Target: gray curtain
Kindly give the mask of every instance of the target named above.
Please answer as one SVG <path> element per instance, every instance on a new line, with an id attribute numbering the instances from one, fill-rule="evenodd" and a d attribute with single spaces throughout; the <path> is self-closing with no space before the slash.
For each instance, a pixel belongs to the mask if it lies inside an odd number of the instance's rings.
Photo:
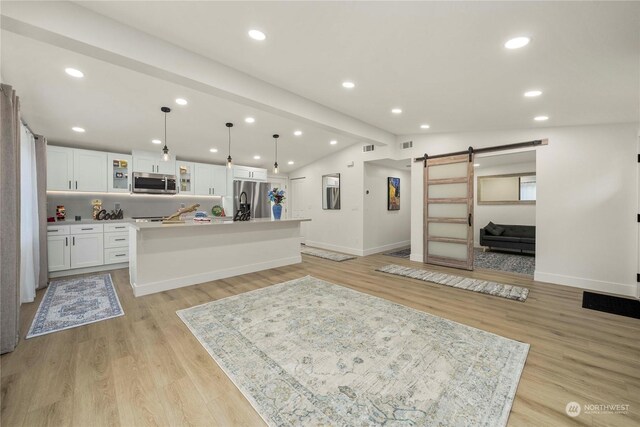
<path id="1" fill-rule="evenodd" d="M 20 135 L 19 100 L 11 86 L 0 83 L 0 259 L 0 354 L 13 351 L 19 339 L 20 282 L 19 278 L 20 270 Z"/>
<path id="2" fill-rule="evenodd" d="M 39 230 L 39 254 L 40 264 L 39 277 L 37 289 L 44 289 L 48 284 L 48 262 L 47 239 L 47 197 L 46 193 L 47 183 L 47 161 L 46 154 L 47 142 L 46 138 L 41 135 L 34 135 L 36 139 L 35 146 L 37 177 L 37 197 Z"/>

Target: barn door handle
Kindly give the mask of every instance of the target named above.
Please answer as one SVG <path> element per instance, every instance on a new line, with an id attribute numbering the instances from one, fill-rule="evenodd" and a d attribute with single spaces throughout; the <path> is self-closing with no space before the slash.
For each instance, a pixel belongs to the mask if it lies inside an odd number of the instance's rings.
<path id="1" fill-rule="evenodd" d="M 472 215 L 470 212 L 468 215 L 468 226 L 471 227 L 472 225 Z"/>

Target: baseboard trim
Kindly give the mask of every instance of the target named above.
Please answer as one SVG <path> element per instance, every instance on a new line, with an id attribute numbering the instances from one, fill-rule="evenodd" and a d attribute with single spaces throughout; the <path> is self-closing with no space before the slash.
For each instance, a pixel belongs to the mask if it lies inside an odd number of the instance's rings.
<path id="1" fill-rule="evenodd" d="M 337 245 L 334 245 L 321 242 L 311 241 L 307 240 L 306 243 L 307 246 L 318 248 L 320 249 L 331 250 L 357 256 L 364 256 L 364 251 L 360 249 L 350 248 Z"/>
<path id="2" fill-rule="evenodd" d="M 74 269 L 49 272 L 48 277 L 51 278 L 56 278 L 75 275 L 112 270 L 126 268 L 128 268 L 129 264 L 128 262 L 126 263 L 122 263 L 108 264 L 91 267 L 80 268 Z"/>
<path id="3" fill-rule="evenodd" d="M 211 272 L 182 277 L 174 279 L 141 284 L 131 283 L 134 295 L 136 297 L 142 296 L 165 291 L 212 281 L 265 270 L 285 266 L 302 262 L 302 256 L 299 254 L 296 256 L 278 259 L 265 262 L 252 264 Z"/>
<path id="4" fill-rule="evenodd" d="M 366 256 L 374 254 L 388 251 L 405 247 L 410 246 L 411 240 L 402 241 L 377 247 L 366 249 L 363 251 L 363 255 Z"/>
<path id="5" fill-rule="evenodd" d="M 636 297 L 636 285 L 632 285 L 620 283 L 602 281 L 578 277 L 535 271 L 534 276 L 534 280 L 542 282 L 567 286 L 625 296 Z"/>

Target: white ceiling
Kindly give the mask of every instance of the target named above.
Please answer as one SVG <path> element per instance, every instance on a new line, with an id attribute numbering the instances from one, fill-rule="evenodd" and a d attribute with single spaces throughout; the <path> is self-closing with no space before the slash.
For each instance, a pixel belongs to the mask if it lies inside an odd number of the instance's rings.
<path id="1" fill-rule="evenodd" d="M 81 2 L 76 3 L 139 29 L 396 134 L 415 134 L 423 122 L 431 125 L 429 132 L 445 132 L 639 121 L 640 2 L 244 2 Z M 518 35 L 532 36 L 531 45 L 511 52 L 503 47 L 505 40 Z M 262 43 L 247 38 L 247 31 L 252 28 L 263 30 L 268 38 Z M 545 93 L 537 99 L 526 99 L 521 95 L 529 89 L 541 89 Z M 340 87 L 343 80 L 353 80 L 357 86 L 349 91 Z M 545 123 L 533 122 L 532 117 L 544 114 L 551 118 Z M 401 107 L 404 113 L 397 117 L 390 113 L 391 107 Z"/>
<path id="2" fill-rule="evenodd" d="M 168 144 L 171 153 L 183 159 L 223 164 L 228 154 L 228 133 L 225 123 L 229 121 L 234 123 L 232 130 L 232 155 L 234 162 L 251 166 L 272 167 L 275 158 L 273 133 L 279 134 L 278 157 L 280 168 L 285 173 L 356 142 L 356 140 L 270 113 L 190 89 L 2 30 L 2 77 L 16 88 L 19 95 L 24 119 L 35 131 L 44 135 L 53 143 L 85 148 L 127 153 L 134 149 L 160 151 L 162 146 L 151 144 L 153 138 L 164 140 L 164 117 L 159 107 L 166 105 L 173 109 L 167 118 Z M 81 79 L 70 78 L 63 70 L 70 66 L 82 70 L 86 76 Z M 180 97 L 188 99 L 188 106 L 178 106 L 174 100 Z M 72 126 L 82 126 L 87 131 L 82 134 L 71 131 Z M 248 116 L 255 117 L 255 123 L 249 125 L 243 121 Z M 300 137 L 292 135 L 296 129 L 304 132 Z M 334 147 L 328 143 L 333 138 L 339 141 Z M 210 153 L 209 148 L 218 148 L 218 153 Z M 261 155 L 261 160 L 254 160 L 253 155 Z M 295 165 L 287 165 L 291 159 Z"/>
<path id="3" fill-rule="evenodd" d="M 640 2 L 271 2 L 157 1 L 81 2 L 82 12 L 93 11 L 269 83 L 397 135 L 625 122 L 637 122 L 640 115 Z M 124 152 L 134 149 L 160 149 L 149 140 L 162 137 L 162 105 L 173 107 L 168 126 L 170 151 L 185 159 L 223 163 L 227 153 L 226 121 L 234 122 L 232 155 L 237 163 L 267 167 L 273 165 L 273 133 L 280 133 L 279 163 L 285 173 L 359 141 L 353 133 L 293 114 L 215 96 L 167 80 L 101 60 L 109 57 L 89 56 L 45 42 L 46 38 L 27 37 L 3 29 L 1 43 L 2 80 L 18 88 L 24 116 L 32 128 L 55 143 Z M 533 37 L 530 45 L 514 52 L 502 47 L 510 37 L 523 34 Z M 262 43 L 247 38 L 247 31 L 253 27 L 264 31 L 268 38 Z M 69 65 L 85 71 L 85 79 L 75 80 L 62 72 Z M 525 99 L 522 92 L 533 89 L 545 91 L 540 98 Z M 354 80 L 356 88 L 348 91 L 340 86 L 343 80 Z M 178 96 L 188 99 L 189 105 L 181 108 L 173 102 Z M 533 122 L 534 115 L 550 115 L 548 122 Z M 71 125 L 87 128 L 86 134 L 72 133 Z M 398 117 L 389 112 L 393 106 L 404 109 Z M 257 118 L 252 126 L 243 122 L 246 115 Z M 423 122 L 432 125 L 428 131 L 418 129 Z M 297 128 L 305 132 L 300 138 L 292 135 Z M 334 147 L 327 143 L 333 138 L 340 142 Z M 216 155 L 208 152 L 213 146 L 220 150 Z M 91 22 L 80 22 L 78 28 L 90 26 Z"/>

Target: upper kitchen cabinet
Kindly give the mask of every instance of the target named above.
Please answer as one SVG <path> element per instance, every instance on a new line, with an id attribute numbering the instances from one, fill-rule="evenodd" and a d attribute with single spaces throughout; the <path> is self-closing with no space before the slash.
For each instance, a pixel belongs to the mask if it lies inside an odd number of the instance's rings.
<path id="1" fill-rule="evenodd" d="M 176 161 L 176 177 L 178 182 L 178 186 L 179 194 L 188 195 L 194 195 L 194 170 L 195 164 L 191 162 Z"/>
<path id="2" fill-rule="evenodd" d="M 69 148 L 47 145 L 47 190 L 54 190 L 58 191 L 71 190 L 73 189 L 73 149 Z"/>
<path id="3" fill-rule="evenodd" d="M 233 175 L 234 179 L 239 180 L 245 180 L 265 182 L 267 181 L 267 171 L 266 169 L 250 167 L 246 166 L 233 166 Z"/>
<path id="4" fill-rule="evenodd" d="M 226 196 L 227 191 L 226 190 L 227 185 L 226 170 L 225 166 L 196 163 L 194 165 L 194 194 L 208 196 Z"/>
<path id="5" fill-rule="evenodd" d="M 47 190 L 56 190 L 96 192 L 107 192 L 107 153 L 89 150 L 74 149 L 54 146 L 47 146 Z"/>
<path id="6" fill-rule="evenodd" d="M 108 153 L 107 157 L 108 157 L 107 167 L 108 171 L 107 174 L 108 192 L 120 192 L 125 193 L 131 191 L 131 184 L 132 156 L 122 154 Z"/>
<path id="7" fill-rule="evenodd" d="M 176 175 L 176 161 L 172 159 L 166 162 L 161 160 L 160 152 L 140 151 L 136 150 L 132 152 L 133 158 L 133 172 L 152 173 L 156 173 L 170 175 Z"/>

